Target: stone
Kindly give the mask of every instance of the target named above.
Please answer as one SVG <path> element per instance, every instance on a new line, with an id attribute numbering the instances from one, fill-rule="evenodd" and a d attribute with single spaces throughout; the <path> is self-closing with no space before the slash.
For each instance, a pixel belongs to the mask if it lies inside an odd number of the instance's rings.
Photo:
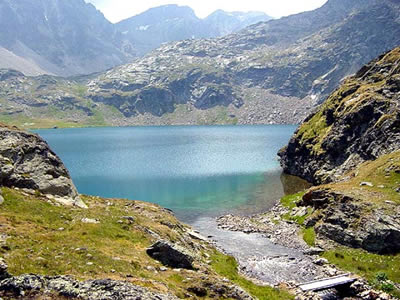
<path id="1" fill-rule="evenodd" d="M 362 182 L 361 181 L 360 186 L 364 186 L 373 187 L 374 185 L 370 182 Z"/>
<path id="2" fill-rule="evenodd" d="M 1 206 L 4 202 L 4 199 L 2 195 L 0 193 L 0 204 Z"/>
<path id="3" fill-rule="evenodd" d="M 166 266 L 173 267 L 171 268 L 176 268 L 193 269 L 194 256 L 186 249 L 180 246 L 171 243 L 164 240 L 159 240 L 149 248 L 146 251 L 149 256 L 159 261 Z"/>
<path id="4" fill-rule="evenodd" d="M 312 247 L 304 251 L 303 252 L 304 255 L 318 255 L 324 252 L 324 250 L 320 248 L 314 247 Z"/>
<path id="5" fill-rule="evenodd" d="M 99 224 L 100 222 L 100 221 L 96 219 L 86 218 L 82 218 L 81 221 L 82 223 L 93 224 Z"/>
<path id="6" fill-rule="evenodd" d="M 189 229 L 188 233 L 191 238 L 203 241 L 207 241 L 207 238 L 206 238 L 197 232 L 190 230 Z"/>
<path id="7" fill-rule="evenodd" d="M 45 141 L 37 135 L 16 129 L 13 129 L 0 125 L 0 186 L 19 188 L 25 190 L 36 190 L 44 194 L 49 194 L 55 196 L 55 199 L 61 199 L 61 204 L 87 208 L 81 199 L 71 179 L 68 171 L 58 156 L 53 152 Z"/>
<path id="8" fill-rule="evenodd" d="M 124 216 L 121 218 L 127 220 L 129 224 L 131 224 L 135 222 L 135 218 L 132 216 Z"/>
<path id="9" fill-rule="evenodd" d="M 321 266 L 329 263 L 329 261 L 327 259 L 323 258 L 318 258 L 320 259 L 316 259 L 314 262 L 314 264 L 319 265 Z"/>

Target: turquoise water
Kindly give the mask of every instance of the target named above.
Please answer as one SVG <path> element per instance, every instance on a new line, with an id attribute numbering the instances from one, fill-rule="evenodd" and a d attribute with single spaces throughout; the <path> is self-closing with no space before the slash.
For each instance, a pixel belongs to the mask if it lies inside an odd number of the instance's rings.
<path id="1" fill-rule="evenodd" d="M 199 217 L 214 216 L 229 212 L 247 214 L 255 213 L 272 206 L 284 193 L 284 182 L 276 155 L 277 151 L 287 143 L 296 127 L 289 126 L 265 125 L 267 126 L 217 126 L 96 128 L 44 130 L 36 130 L 49 144 L 65 163 L 80 193 L 108 197 L 123 198 L 153 202 L 173 210 L 181 220 L 191 223 Z"/>

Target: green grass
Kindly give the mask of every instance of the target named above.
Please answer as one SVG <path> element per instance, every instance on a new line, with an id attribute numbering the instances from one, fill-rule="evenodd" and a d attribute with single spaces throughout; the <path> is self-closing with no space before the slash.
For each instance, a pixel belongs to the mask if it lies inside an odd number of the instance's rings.
<path id="1" fill-rule="evenodd" d="M 281 198 L 280 202 L 282 206 L 289 208 L 291 210 L 298 206 L 297 205 L 296 203 L 300 201 L 305 193 L 304 191 L 298 193 L 290 195 L 287 195 Z M 307 210 L 307 214 L 303 216 L 293 216 L 292 217 L 291 212 L 289 212 L 281 217 L 285 220 L 286 220 L 295 222 L 300 225 L 303 225 L 306 219 L 310 216 L 312 212 L 312 208 L 308 208 Z"/>
<path id="2" fill-rule="evenodd" d="M 163 271 L 153 272 L 161 265 L 146 254 L 146 249 L 156 240 L 149 231 L 157 233 L 162 239 L 181 242 L 188 237 L 184 234 L 185 226 L 177 221 L 175 217 L 154 204 L 116 199 L 106 199 L 95 197 L 81 196 L 90 209 L 83 209 L 59 206 L 50 203 L 39 192 L 28 196 L 19 191 L 3 187 L 2 191 L 5 201 L 0 207 L 0 221 L 2 232 L 8 236 L 6 244 L 0 247 L 0 257 L 4 257 L 9 267 L 10 274 L 17 275 L 29 273 L 44 275 L 71 275 L 80 280 L 109 278 L 117 280 L 128 280 L 134 284 L 165 293 L 170 292 L 181 298 L 190 293 L 192 287 L 207 287 L 211 283 L 224 284 L 221 276 L 227 277 L 259 299 L 294 299 L 287 292 L 268 287 L 258 286 L 238 274 L 237 263 L 234 258 L 226 256 L 218 252 L 208 243 L 197 241 L 204 250 L 196 256 L 195 265 L 199 267 L 195 272 L 183 269 L 178 273 L 171 268 Z M 100 224 L 88 224 L 80 222 L 84 218 L 98 219 Z M 123 216 L 133 216 L 135 221 L 131 223 L 124 221 Z M 204 299 L 216 298 L 210 293 Z M 212 263 L 207 262 L 212 256 Z"/>
<path id="3" fill-rule="evenodd" d="M 316 245 L 315 244 L 316 236 L 315 231 L 313 227 L 308 227 L 310 228 L 304 228 L 302 229 L 303 239 L 308 245 L 312 247 Z"/>
<path id="4" fill-rule="evenodd" d="M 280 290 L 267 286 L 260 286 L 245 278 L 238 273 L 238 265 L 236 261 L 233 257 L 222 254 L 216 252 L 212 257 L 212 267 L 218 274 L 227 278 L 247 291 L 252 295 L 256 297 L 260 300 L 275 300 L 294 299 L 294 296 L 285 291 Z"/>
<path id="5" fill-rule="evenodd" d="M 400 298 L 400 290 L 394 289 L 390 291 L 390 283 L 386 283 L 386 278 L 391 281 L 396 283 L 400 283 L 400 254 L 394 255 L 381 255 L 375 254 L 359 249 L 352 249 L 343 247 L 337 249 L 325 252 L 323 255 L 331 263 L 339 267 L 344 270 L 357 274 L 367 279 L 374 287 L 388 291 L 394 296 Z"/>
<path id="6" fill-rule="evenodd" d="M 281 198 L 280 203 L 285 207 L 292 209 L 296 207 L 296 203 L 301 200 L 305 192 L 303 192 L 305 191 L 290 195 L 287 195 Z"/>

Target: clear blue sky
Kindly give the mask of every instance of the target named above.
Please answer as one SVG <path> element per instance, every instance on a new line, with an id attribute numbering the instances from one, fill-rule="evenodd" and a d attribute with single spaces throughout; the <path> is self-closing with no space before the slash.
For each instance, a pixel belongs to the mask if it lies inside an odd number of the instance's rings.
<path id="1" fill-rule="evenodd" d="M 247 0 L 243 1 L 221 0 L 153 0 L 140 1 L 136 0 L 85 0 L 95 5 L 111 22 L 117 22 L 121 20 L 138 14 L 150 8 L 162 5 L 170 4 L 187 5 L 194 9 L 197 16 L 203 18 L 218 9 L 222 9 L 226 11 L 262 11 L 275 18 L 313 9 L 318 8 L 328 1 L 326 0 Z"/>

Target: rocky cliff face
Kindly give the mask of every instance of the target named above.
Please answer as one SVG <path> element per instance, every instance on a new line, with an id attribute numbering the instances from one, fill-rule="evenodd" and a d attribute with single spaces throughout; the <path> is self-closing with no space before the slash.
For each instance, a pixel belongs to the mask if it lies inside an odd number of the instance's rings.
<path id="1" fill-rule="evenodd" d="M 55 1 L 45 0 L 41 1 L 23 0 L 19 1 L 3 0 L 0 4 L 0 25 L 3 29 L 0 35 L 0 44 L 9 54 L 3 52 L 1 67 L 13 67 L 32 75 L 47 73 L 66 76 L 77 74 L 86 74 L 101 71 L 127 62 L 135 53 L 132 45 L 126 42 L 121 34 L 115 29 L 114 25 L 107 21 L 101 13 L 91 4 L 86 4 L 84 0 L 65 0 Z"/>
<path id="2" fill-rule="evenodd" d="M 279 153 L 284 170 L 288 173 L 302 177 L 313 183 L 323 183 L 337 181 L 347 172 L 355 168 L 364 161 L 377 159 L 381 155 L 390 153 L 400 148 L 400 48 L 397 48 L 364 66 L 354 77 L 347 79 L 341 87 L 335 91 L 317 111 L 309 116 L 296 132 L 287 146 Z"/>
<path id="3" fill-rule="evenodd" d="M 399 253 L 400 222 L 400 139 L 400 47 L 395 49 L 377 58 L 359 70 L 356 75 L 347 79 L 315 112 L 311 114 L 297 130 L 287 146 L 280 151 L 281 164 L 286 172 L 306 179 L 316 184 L 325 184 L 313 188 L 304 195 L 298 205 L 312 208 L 313 213 L 306 221 L 306 226 L 313 227 L 322 246 L 326 246 L 327 239 L 349 247 L 362 248 L 370 252 L 385 253 Z"/>
<path id="4" fill-rule="evenodd" d="M 53 198 L 59 202 L 68 205 L 73 205 L 85 208 L 86 206 L 80 198 L 67 170 L 59 158 L 39 136 L 13 128 L 7 127 L 1 124 L 0 129 L 0 186 L 24 188 L 51 195 L 49 197 Z"/>

